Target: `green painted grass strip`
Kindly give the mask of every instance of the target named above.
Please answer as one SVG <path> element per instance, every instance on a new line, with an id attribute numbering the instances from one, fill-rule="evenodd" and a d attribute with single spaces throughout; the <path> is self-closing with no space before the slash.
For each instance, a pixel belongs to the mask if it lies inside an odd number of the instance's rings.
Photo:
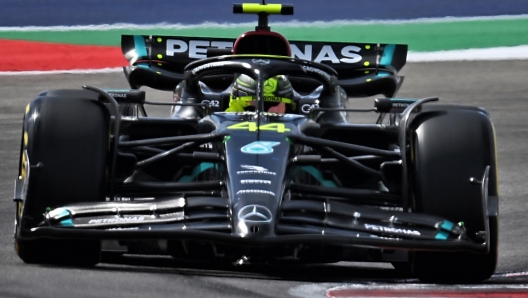
<path id="1" fill-rule="evenodd" d="M 409 44 L 410 51 L 430 51 L 524 45 L 528 44 L 528 18 L 514 18 L 510 19 L 443 21 L 433 22 L 369 23 L 340 22 L 304 24 L 286 23 L 275 25 L 271 24 L 273 29 L 283 34 L 289 39 L 323 41 L 341 41 L 393 43 L 400 43 Z M 225 37 L 236 37 L 246 31 L 253 30 L 253 24 L 243 24 L 231 26 L 213 26 L 209 25 L 195 26 L 181 26 L 176 29 L 165 28 L 131 29 L 86 30 L 76 29 L 69 31 L 0 31 L 0 38 L 76 44 L 102 45 L 119 46 L 121 34 L 167 35 Z"/>

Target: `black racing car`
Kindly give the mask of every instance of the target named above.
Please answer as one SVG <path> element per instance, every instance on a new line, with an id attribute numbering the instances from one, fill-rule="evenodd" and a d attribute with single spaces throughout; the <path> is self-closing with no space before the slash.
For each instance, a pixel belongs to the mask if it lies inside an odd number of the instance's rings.
<path id="1" fill-rule="evenodd" d="M 407 99 L 393 98 L 404 79 L 397 74 L 406 62 L 406 45 L 291 41 L 270 30 L 266 21 L 269 13 L 293 14 L 293 6 L 273 4 L 235 4 L 233 12 L 258 13 L 260 22 L 255 30 L 233 39 L 150 36 L 122 36 L 122 49 L 132 65 L 124 68 L 131 90 L 107 90 L 86 86 L 78 90 L 47 90 L 39 94 L 26 108 L 20 152 L 20 165 L 15 190 L 15 248 L 23 262 L 90 266 L 100 262 L 101 253 L 168 254 L 177 258 L 226 261 L 236 263 L 311 263 L 349 261 L 391 262 L 398 270 L 411 270 L 419 279 L 429 282 L 478 282 L 493 275 L 498 257 L 498 209 L 497 168 L 494 130 L 488 113 L 482 108 L 432 103 L 439 98 Z M 272 112 L 266 108 L 265 81 L 277 75 L 287 76 L 295 92 L 290 113 Z M 252 109 L 227 113 L 235 78 L 243 74 L 256 82 Z M 175 102 L 159 103 L 147 101 L 141 85 L 175 92 Z M 348 109 L 347 98 L 382 94 L 370 109 Z M 171 118 L 148 117 L 145 106 L 165 103 L 175 111 Z M 354 112 L 368 112 L 378 116 L 372 124 L 353 124 Z"/>

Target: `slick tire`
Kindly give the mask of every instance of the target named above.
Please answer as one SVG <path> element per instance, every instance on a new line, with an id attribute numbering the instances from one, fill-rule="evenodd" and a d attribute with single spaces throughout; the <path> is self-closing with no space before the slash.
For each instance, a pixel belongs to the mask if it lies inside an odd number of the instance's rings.
<path id="1" fill-rule="evenodd" d="M 86 240 L 63 240 L 41 239 L 30 240 L 22 239 L 17 239 L 16 244 L 17 253 L 24 262 L 30 264 L 44 264 L 68 266 L 89 267 L 96 265 L 100 260 L 100 256 L 101 246 L 100 241 Z"/>
<path id="2" fill-rule="evenodd" d="M 32 238 L 29 230 L 43 221 L 46 210 L 77 202 L 99 202 L 105 200 L 106 166 L 108 156 L 110 117 L 106 107 L 97 101 L 98 94 L 87 90 L 53 90 L 43 92 L 27 106 L 24 119 L 20 159 L 19 177 L 24 181 L 23 200 L 16 203 L 15 248 L 18 255 L 24 262 L 53 264 L 90 266 L 99 262 L 101 245 L 100 241 L 70 239 L 60 240 Z"/>
<path id="3" fill-rule="evenodd" d="M 469 237 L 476 241 L 484 241 L 476 236 L 478 232 L 485 231 L 485 221 L 483 208 L 486 207 L 490 215 L 488 219 L 490 230 L 490 249 L 488 253 L 475 253 L 463 251 L 451 252 L 433 252 L 419 251 L 411 254 L 411 268 L 416 277 L 425 282 L 440 283 L 475 283 L 489 278 L 495 271 L 498 255 L 498 206 L 497 171 L 494 130 L 487 112 L 478 108 L 455 106 L 431 106 L 433 108 L 424 106 L 424 110 L 414 118 L 411 124 L 410 144 L 411 195 L 414 199 L 413 206 L 415 212 L 441 216 L 455 223 L 463 222 Z M 488 200 L 496 200 L 496 210 L 490 210 L 489 206 L 483 206 L 481 184 L 475 181 L 481 180 L 488 165 L 489 168 Z M 474 182 L 469 182 L 472 177 Z"/>

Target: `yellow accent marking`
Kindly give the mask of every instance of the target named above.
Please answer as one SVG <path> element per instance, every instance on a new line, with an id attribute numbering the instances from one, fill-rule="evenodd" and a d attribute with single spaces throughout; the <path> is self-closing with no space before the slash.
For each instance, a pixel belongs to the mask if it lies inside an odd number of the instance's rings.
<path id="1" fill-rule="evenodd" d="M 161 43 L 162 42 L 162 38 L 158 37 L 157 40 L 157 42 Z"/>
<path id="2" fill-rule="evenodd" d="M 363 73 L 368 74 L 371 72 L 367 70 Z"/>
<path id="3" fill-rule="evenodd" d="M 267 102 L 283 102 L 287 104 L 292 104 L 293 100 L 289 98 L 273 96 L 265 95 L 264 97 L 264 101 Z M 246 102 L 255 101 L 258 99 L 254 96 L 248 95 L 250 96 L 243 96 L 235 97 L 231 96 L 230 100 L 233 101 Z"/>
<path id="4" fill-rule="evenodd" d="M 22 214 L 22 202 L 18 201 L 20 202 L 17 202 L 17 209 L 18 219 L 20 219 Z"/>
<path id="5" fill-rule="evenodd" d="M 258 13 L 263 12 L 271 14 L 280 14 L 282 9 L 282 4 L 268 4 L 264 5 L 251 3 L 245 3 L 243 4 L 242 5 L 242 9 L 243 13 Z"/>
<path id="6" fill-rule="evenodd" d="M 159 75 L 161 75 L 161 72 L 155 72 Z"/>
<path id="7" fill-rule="evenodd" d="M 163 55 L 161 54 L 159 54 L 158 53 L 157 58 L 162 59 L 163 57 Z"/>
<path id="8" fill-rule="evenodd" d="M 28 144 L 28 133 L 25 131 L 23 135 L 24 144 L 25 148 Z"/>
<path id="9" fill-rule="evenodd" d="M 243 122 L 235 124 L 234 124 L 227 127 L 227 129 L 237 129 L 248 130 L 253 132 L 257 130 L 257 126 L 255 122 Z"/>
<path id="10" fill-rule="evenodd" d="M 290 131 L 290 129 L 285 127 L 285 124 L 283 123 L 270 123 L 259 126 L 260 130 L 265 130 L 276 131 L 279 133 L 283 133 L 289 131 Z"/>
<path id="11" fill-rule="evenodd" d="M 25 179 L 27 174 L 26 167 L 26 157 L 24 153 L 22 151 L 22 158 L 20 168 L 21 166 L 21 175 L 20 175 L 22 179 Z"/>
<path id="12" fill-rule="evenodd" d="M 370 45 L 366 45 L 365 47 L 368 51 L 371 47 Z"/>
<path id="13" fill-rule="evenodd" d="M 242 123 L 238 123 L 228 126 L 227 129 L 236 129 L 247 130 L 251 132 L 254 132 L 258 130 L 256 129 L 271 131 L 275 131 L 279 133 L 282 133 L 290 131 L 290 129 L 286 127 L 284 123 L 269 123 L 259 126 L 254 122 L 240 122 Z"/>
<path id="14" fill-rule="evenodd" d="M 492 131 L 494 143 L 495 155 L 494 157 L 495 159 L 495 168 L 497 169 L 499 168 L 498 161 L 498 154 L 496 142 L 497 142 L 496 135 L 494 130 L 492 127 Z M 499 174 L 497 170 L 495 172 L 495 187 L 497 191 L 497 195 L 499 195 L 499 182 L 498 184 L 499 178 L 498 176 Z M 494 169 L 490 169 L 490 171 L 492 170 Z"/>
<path id="15" fill-rule="evenodd" d="M 368 62 L 367 60 L 365 63 L 364 61 L 364 66 L 369 66 L 370 64 L 369 60 Z"/>
<path id="16" fill-rule="evenodd" d="M 277 79 L 273 78 L 270 78 L 264 82 L 264 88 L 265 95 L 269 95 L 267 94 L 273 95 L 273 92 L 275 92 L 278 84 Z"/>
<path id="17" fill-rule="evenodd" d="M 25 113 L 28 114 L 30 109 L 30 105 L 29 103 L 26 107 Z"/>
<path id="18" fill-rule="evenodd" d="M 158 63 L 157 65 L 160 66 L 162 66 L 162 63 Z"/>
<path id="19" fill-rule="evenodd" d="M 370 78 L 365 81 L 369 82 L 373 79 Z"/>

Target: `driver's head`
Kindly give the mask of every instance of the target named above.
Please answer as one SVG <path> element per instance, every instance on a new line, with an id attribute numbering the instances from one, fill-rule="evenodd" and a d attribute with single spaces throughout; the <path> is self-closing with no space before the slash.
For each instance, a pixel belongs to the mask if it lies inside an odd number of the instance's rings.
<path id="1" fill-rule="evenodd" d="M 293 89 L 289 80 L 283 75 L 277 75 L 265 81 L 263 86 L 264 98 L 264 110 L 268 112 L 279 113 L 293 113 L 296 109 L 296 104 L 293 100 Z M 225 112 L 234 112 L 255 111 L 257 103 L 256 92 L 256 81 L 247 75 L 242 74 L 236 79 L 231 92 L 229 107 Z"/>

